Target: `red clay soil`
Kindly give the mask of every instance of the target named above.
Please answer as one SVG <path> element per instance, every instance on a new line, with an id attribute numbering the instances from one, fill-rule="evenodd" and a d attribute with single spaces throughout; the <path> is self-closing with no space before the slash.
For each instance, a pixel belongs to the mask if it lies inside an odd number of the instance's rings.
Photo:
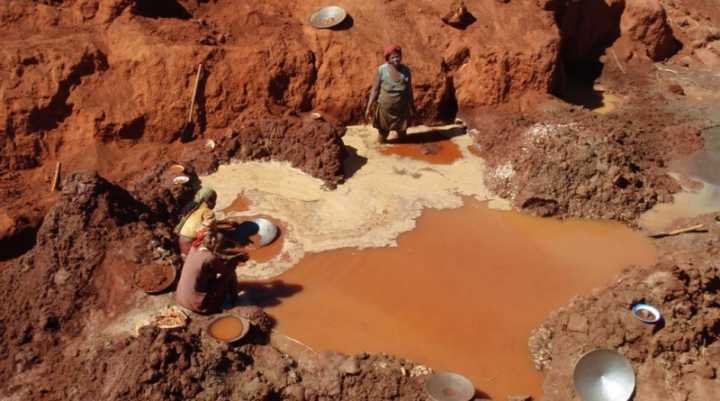
<path id="1" fill-rule="evenodd" d="M 344 146 L 341 139 L 345 131 L 345 127 L 339 127 L 321 119 L 314 119 L 307 115 L 302 117 L 286 117 L 260 120 L 247 123 L 236 121 L 216 141 L 215 150 L 206 149 L 190 156 L 189 160 L 179 159 L 185 164 L 192 165 L 202 173 L 207 173 L 216 170 L 220 164 L 226 164 L 233 160 L 287 160 L 291 165 L 325 181 L 330 188 L 335 188 L 343 179 L 342 161 L 344 156 Z"/>
<path id="2" fill-rule="evenodd" d="M 320 124 L 316 135 L 311 125 L 290 116 L 312 111 L 319 112 L 334 125 L 360 121 L 376 67 L 383 62 L 381 48 L 390 41 L 403 45 L 407 63 L 412 67 L 419 118 L 426 123 L 452 120 L 458 107 L 494 104 L 528 93 L 547 93 L 555 82 L 560 39 L 551 12 L 542 11 L 536 4 L 518 2 L 468 6 L 477 21 L 462 31 L 441 21 L 451 8 L 451 1 L 350 2 L 345 5 L 351 17 L 340 30 L 314 30 L 307 25 L 307 18 L 322 2 L 275 0 L 251 5 L 228 0 L 205 2 L 190 0 L 155 2 L 144 0 L 70 0 L 59 2 L 12 1 L 0 9 L 0 32 L 4 40 L 0 56 L 0 201 L 8 208 L 0 216 L 0 242 L 11 238 L 14 245 L 27 236 L 27 248 L 32 247 L 32 236 L 55 198 L 47 190 L 56 162 L 61 161 L 65 173 L 88 168 L 126 186 L 160 163 L 207 158 L 203 138 L 216 139 L 218 159 L 203 161 L 205 169 L 232 158 L 281 158 L 327 181 L 331 188 L 343 178 L 339 168 L 343 155 L 331 133 L 343 131 Z M 188 125 L 189 101 L 198 64 L 204 64 L 192 123 Z M 386 30 L 388 18 L 403 29 Z M 179 139 L 196 140 L 182 145 Z"/>
<path id="3" fill-rule="evenodd" d="M 473 152 L 487 159 L 491 168 L 486 180 L 490 187 L 502 196 L 512 199 L 517 207 L 525 211 L 541 216 L 584 217 L 622 220 L 631 223 L 641 214 L 659 202 L 670 202 L 672 194 L 679 190 L 680 186 L 666 174 L 668 161 L 702 147 L 701 131 L 692 124 L 682 123 L 674 116 L 662 111 L 649 100 L 645 103 L 635 99 L 613 115 L 599 115 L 577 107 L 558 106 L 545 113 L 491 110 L 484 115 L 478 114 L 473 121 L 474 125 L 485 128 L 472 131 L 477 144 Z"/>
<path id="4" fill-rule="evenodd" d="M 148 292 L 153 292 L 160 291 L 168 287 L 172 282 L 175 276 L 173 271 L 173 267 L 165 265 L 155 264 L 141 267 L 136 274 L 135 279 L 135 284 L 142 289 Z"/>
<path id="5" fill-rule="evenodd" d="M 707 401 L 717 399 L 720 394 L 720 326 L 720 267 L 717 262 L 720 251 L 720 228 L 711 215 L 690 221 L 678 222 L 679 226 L 701 223 L 710 228 L 710 232 L 660 239 L 658 245 L 661 252 L 657 266 L 646 270 L 629 270 L 623 274 L 609 287 L 572 301 L 569 305 L 550 315 L 530 338 L 531 354 L 536 367 L 545 373 L 544 400 L 569 400 L 575 397 L 572 381 L 572 371 L 574 364 L 581 355 L 597 347 L 615 349 L 630 360 L 637 376 L 636 401 L 663 400 Z M 633 318 L 630 308 L 640 302 L 649 303 L 659 308 L 665 319 L 660 325 L 648 325 Z"/>
<path id="6" fill-rule="evenodd" d="M 663 10 L 657 0 L 620 0 L 609 3 L 551 0 L 474 3 L 449 0 L 345 2 L 350 18 L 336 30 L 315 30 L 307 25 L 307 17 L 324 2 L 266 0 L 261 4 L 242 4 L 229 0 L 206 2 L 194 0 L 103 0 L 25 1 L 11 0 L 0 11 L 0 32 L 4 40 L 0 61 L 0 197 L 7 210 L 0 213 L 0 242 L 25 245 L 1 258 L 15 257 L 31 247 L 34 233 L 55 197 L 46 190 L 58 160 L 66 173 L 82 169 L 96 170 L 111 180 L 128 186 L 148 171 L 168 161 L 198 161 L 200 173 L 228 159 L 271 158 L 286 160 L 334 186 L 342 180 L 340 165 L 344 155 L 337 136 L 343 132 L 334 126 L 360 122 L 376 66 L 383 62 L 381 48 L 393 41 L 403 45 L 405 59 L 412 69 L 420 122 L 452 121 L 457 111 L 470 112 L 475 108 L 517 100 L 529 104 L 563 90 L 568 70 L 596 59 L 617 36 L 638 54 L 633 60 L 640 61 L 670 56 L 669 43 L 675 43 Z M 199 63 L 203 65 L 195 110 L 188 125 L 189 99 Z M 321 113 L 331 122 L 311 124 L 296 116 L 312 111 Z M 211 138 L 220 144 L 209 153 L 202 139 Z M 703 49 L 711 45 L 715 34 L 707 34 Z M 673 3 L 673 7 L 683 11 L 683 3 Z"/>
<path id="7" fill-rule="evenodd" d="M 58 202 L 46 216 L 37 236 L 37 246 L 0 273 L 0 285 L 7 301 L 0 306 L 0 328 L 2 351 L 0 366 L 0 380 L 8 384 L 11 377 L 28 370 L 57 354 L 64 338 L 76 336 L 85 328 L 83 317 L 93 310 L 106 310 L 113 307 L 107 298 L 112 293 L 113 281 L 124 275 L 130 278 L 133 261 L 117 258 L 117 250 L 127 249 L 130 256 L 134 247 L 130 245 L 138 238 L 151 239 L 151 231 L 138 229 L 147 223 L 138 219 L 148 210 L 127 192 L 110 184 L 93 173 L 79 173 L 71 177 Z M 116 271 L 102 269 L 110 264 L 118 267 Z M 105 258 L 112 253 L 115 259 Z M 108 285 L 104 289 L 99 282 Z M 114 302 L 123 302 L 121 297 Z"/>

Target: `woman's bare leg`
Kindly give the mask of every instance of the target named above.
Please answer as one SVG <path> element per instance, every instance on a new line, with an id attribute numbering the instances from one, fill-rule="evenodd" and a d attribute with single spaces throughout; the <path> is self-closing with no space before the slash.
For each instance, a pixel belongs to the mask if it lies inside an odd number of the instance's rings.
<path id="1" fill-rule="evenodd" d="M 387 142 L 387 138 L 389 134 L 389 131 L 382 130 L 378 129 L 379 139 L 378 138 L 379 143 L 383 144 Z"/>

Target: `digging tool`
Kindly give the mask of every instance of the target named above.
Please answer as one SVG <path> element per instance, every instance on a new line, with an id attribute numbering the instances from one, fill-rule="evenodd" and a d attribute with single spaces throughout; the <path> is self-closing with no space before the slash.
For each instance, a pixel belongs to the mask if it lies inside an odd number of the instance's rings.
<path id="1" fill-rule="evenodd" d="M 197 95 L 197 92 L 202 71 L 202 63 L 198 65 L 198 66 L 195 83 L 194 86 L 191 99 L 188 117 L 187 123 L 190 124 L 192 121 L 195 100 Z"/>
<path id="2" fill-rule="evenodd" d="M 625 74 L 625 70 L 621 64 L 615 52 L 611 48 L 611 53 L 618 67 L 623 74 Z"/>
<path id="3" fill-rule="evenodd" d="M 61 167 L 61 162 L 57 162 L 55 170 L 51 183 L 50 192 L 55 192 L 57 188 L 59 182 Z"/>
<path id="4" fill-rule="evenodd" d="M 708 231 L 703 224 L 699 224 L 693 226 L 682 228 L 667 232 L 662 232 L 654 234 L 648 235 L 652 238 L 659 238 L 693 232 L 706 232 Z"/>

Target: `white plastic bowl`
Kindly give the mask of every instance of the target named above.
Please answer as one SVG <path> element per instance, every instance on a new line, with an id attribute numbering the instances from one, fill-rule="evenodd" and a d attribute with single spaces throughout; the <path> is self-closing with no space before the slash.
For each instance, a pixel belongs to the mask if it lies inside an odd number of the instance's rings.
<path id="1" fill-rule="evenodd" d="M 653 324 L 658 322 L 661 318 L 661 312 L 655 307 L 651 305 L 647 304 L 640 303 L 633 306 L 632 310 L 633 316 L 645 323 Z M 639 314 L 643 311 L 648 313 L 652 316 L 649 318 L 645 318 Z"/>
<path id="2" fill-rule="evenodd" d="M 173 178 L 173 183 L 178 185 L 183 184 L 184 184 L 190 181 L 190 177 L 184 175 L 180 175 Z"/>

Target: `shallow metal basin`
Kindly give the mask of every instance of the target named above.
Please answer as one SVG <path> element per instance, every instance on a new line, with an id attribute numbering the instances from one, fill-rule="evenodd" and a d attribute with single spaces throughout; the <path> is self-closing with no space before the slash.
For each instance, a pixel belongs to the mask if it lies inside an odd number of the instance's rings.
<path id="1" fill-rule="evenodd" d="M 313 27 L 322 29 L 326 28 L 330 28 L 338 25 L 344 21 L 347 16 L 346 12 L 343 8 L 336 6 L 330 6 L 319 9 L 310 16 L 310 23 Z"/>
<path id="2" fill-rule="evenodd" d="M 428 378 L 425 384 L 425 389 L 434 401 L 469 401 L 475 394 L 475 389 L 473 383 L 463 376 L 455 373 L 447 372 L 440 372 L 432 375 Z"/>
<path id="3" fill-rule="evenodd" d="M 583 355 L 576 364 L 573 375 L 574 384 L 577 392 L 584 401 L 628 401 L 635 390 L 635 375 L 632 367 L 626 358 L 613 350 L 603 349 L 597 349 Z"/>
<path id="4" fill-rule="evenodd" d="M 268 219 L 263 218 L 259 218 L 252 221 L 258 226 L 258 234 L 260 237 L 260 246 L 265 246 L 273 242 L 276 238 L 278 234 L 278 229 L 276 225 Z"/>

